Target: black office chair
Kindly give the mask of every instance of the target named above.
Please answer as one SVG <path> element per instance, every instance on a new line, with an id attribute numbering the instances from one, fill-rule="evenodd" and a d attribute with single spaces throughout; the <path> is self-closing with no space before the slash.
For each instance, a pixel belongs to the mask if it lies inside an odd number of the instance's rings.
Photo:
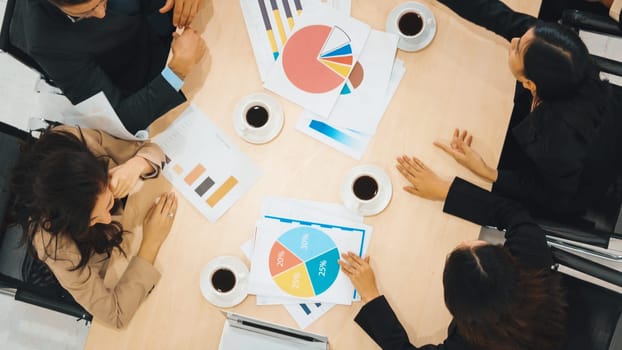
<path id="1" fill-rule="evenodd" d="M 622 349 L 622 294 L 568 274 L 569 265 L 577 267 L 590 276 L 597 275 L 605 275 L 612 272 L 599 265 L 586 260 L 582 260 L 572 254 L 552 248 L 553 255 L 558 269 L 562 275 L 562 282 L 567 292 L 568 314 L 567 344 L 564 350 L 615 350 Z M 614 277 L 617 282 L 621 282 L 618 271 L 609 277 Z"/>
<path id="2" fill-rule="evenodd" d="M 579 31 L 583 30 L 600 34 L 611 36 L 622 37 L 622 30 L 617 22 L 606 15 L 571 9 L 567 9 L 562 12 L 560 23 L 564 25 Z M 594 60 L 602 72 L 613 74 L 622 77 L 622 62 L 599 56 L 591 55 Z"/>
<path id="3" fill-rule="evenodd" d="M 42 80 L 52 87 L 56 87 L 53 82 L 38 63 L 24 52 L 10 43 L 10 27 L 14 11 L 15 5 L 18 0 L 7 0 L 6 7 L 0 32 L 0 50 L 7 53 L 26 66 L 40 74 Z"/>
<path id="4" fill-rule="evenodd" d="M 0 122 L 0 168 L 0 287 L 5 293 L 12 294 L 16 300 L 42 307 L 75 317 L 79 320 L 83 319 L 88 322 L 92 321 L 92 316 L 74 300 L 68 292 L 62 288 L 47 266 L 31 255 L 21 241 L 22 235 L 21 227 L 11 224 L 9 217 L 13 198 L 9 188 L 10 171 L 17 162 L 20 152 L 20 144 L 28 137 L 27 133 Z"/>

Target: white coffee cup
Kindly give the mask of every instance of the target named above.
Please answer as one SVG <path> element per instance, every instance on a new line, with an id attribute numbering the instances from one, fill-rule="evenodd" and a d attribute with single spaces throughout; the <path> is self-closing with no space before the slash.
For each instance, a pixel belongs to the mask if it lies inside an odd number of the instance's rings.
<path id="1" fill-rule="evenodd" d="M 342 183 L 341 195 L 345 206 L 349 209 L 361 215 L 369 216 L 378 214 L 386 208 L 392 196 L 392 189 L 390 179 L 386 173 L 380 168 L 376 166 L 367 164 L 358 166 L 352 169 L 345 177 Z"/>
<path id="2" fill-rule="evenodd" d="M 426 22 L 423 16 L 417 9 L 411 8 L 404 8 L 398 15 L 396 19 L 396 25 L 398 29 L 400 36 L 407 40 L 412 40 L 422 35 L 424 31 L 426 26 Z"/>
<path id="3" fill-rule="evenodd" d="M 233 120 L 234 128 L 240 137 L 249 143 L 260 144 L 268 142 L 275 138 L 282 128 L 284 122 L 282 109 L 279 103 L 271 96 L 263 93 L 256 93 L 244 97 L 236 106 L 233 116 Z"/>
<path id="4" fill-rule="evenodd" d="M 248 269 L 244 263 L 238 257 L 230 256 L 219 256 L 210 261 L 205 267 L 201 273 L 200 278 L 200 288 L 201 292 L 207 301 L 218 307 L 232 307 L 242 302 L 247 297 L 248 283 Z"/>
<path id="5" fill-rule="evenodd" d="M 409 1 L 401 4 L 394 8 L 388 15 L 385 26 L 385 31 L 398 35 L 398 48 L 404 51 L 412 52 L 421 50 L 430 44 L 434 37 L 436 32 L 436 20 L 432 11 L 426 5 L 413 1 Z"/>

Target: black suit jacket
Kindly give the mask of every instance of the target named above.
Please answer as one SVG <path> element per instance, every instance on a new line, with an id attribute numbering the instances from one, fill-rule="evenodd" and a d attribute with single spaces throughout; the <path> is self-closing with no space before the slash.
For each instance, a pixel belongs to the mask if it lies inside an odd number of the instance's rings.
<path id="1" fill-rule="evenodd" d="M 478 224 L 492 226 L 506 230 L 504 246 L 524 269 L 549 269 L 553 262 L 551 254 L 546 242 L 545 233 L 533 220 L 527 211 L 517 203 L 506 199 L 484 190 L 457 177 L 452 184 L 443 209 L 447 213 L 452 214 Z M 450 325 L 447 339 L 441 344 L 416 347 L 409 342 L 407 334 L 384 297 L 380 297 L 367 303 L 356 316 L 355 320 L 372 339 L 383 349 L 464 350 L 472 350 L 460 335 L 455 326 Z"/>
<path id="2" fill-rule="evenodd" d="M 512 121 L 512 130 L 508 133 L 528 161 L 517 166 L 499 169 L 499 177 L 494 186 L 494 191 L 517 200 L 535 212 L 573 213 L 582 211 L 603 195 L 617 170 L 616 165 L 619 156 L 617 139 L 622 135 L 620 121 L 622 109 L 617 98 L 613 94 L 608 103 L 596 96 L 613 93 L 597 81 L 593 80 L 583 84 L 579 91 L 564 100 L 542 103 L 530 112 L 531 98 L 516 98 L 515 103 L 527 103 L 519 121 Z M 498 34 L 508 40 L 521 36 L 531 27 L 537 23 L 537 19 L 531 16 L 515 12 L 497 0 L 440 0 L 459 15 Z M 527 93 L 520 88 L 516 96 Z"/>
<path id="3" fill-rule="evenodd" d="M 160 74 L 166 63 L 170 46 L 170 38 L 160 38 L 148 23 L 147 12 L 153 10 L 158 1 L 143 1 L 143 12 L 135 15 L 120 14 L 108 9 L 104 19 L 90 18 L 74 23 L 66 15 L 47 0 L 17 0 L 10 28 L 10 42 L 32 57 L 41 67 L 46 75 L 59 87 L 72 103 L 76 104 L 102 91 L 106 96 L 126 127 L 132 132 L 146 127 L 154 120 L 169 110 L 185 101 L 185 97 L 174 89 Z"/>

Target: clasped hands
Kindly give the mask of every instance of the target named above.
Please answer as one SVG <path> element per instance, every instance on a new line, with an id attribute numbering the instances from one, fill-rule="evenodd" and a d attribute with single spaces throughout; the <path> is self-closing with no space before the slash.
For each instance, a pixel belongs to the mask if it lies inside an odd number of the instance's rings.
<path id="1" fill-rule="evenodd" d="M 157 202 L 148 211 L 143 221 L 143 239 L 139 250 L 138 255 L 150 263 L 154 262 L 160 248 L 170 231 L 177 211 L 177 199 L 174 192 L 162 194 Z M 121 198 L 127 196 L 137 183 L 141 176 L 154 171 L 152 164 L 147 160 L 139 156 L 135 156 L 124 163 L 109 170 L 109 186 L 115 198 Z"/>

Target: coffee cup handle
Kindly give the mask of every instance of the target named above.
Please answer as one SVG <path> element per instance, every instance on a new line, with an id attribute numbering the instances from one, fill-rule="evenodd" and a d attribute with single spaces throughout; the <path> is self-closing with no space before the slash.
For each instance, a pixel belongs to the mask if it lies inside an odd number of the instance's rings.
<path id="1" fill-rule="evenodd" d="M 352 208 L 355 212 L 358 212 L 361 206 L 361 203 L 359 201 L 355 201 Z"/>

